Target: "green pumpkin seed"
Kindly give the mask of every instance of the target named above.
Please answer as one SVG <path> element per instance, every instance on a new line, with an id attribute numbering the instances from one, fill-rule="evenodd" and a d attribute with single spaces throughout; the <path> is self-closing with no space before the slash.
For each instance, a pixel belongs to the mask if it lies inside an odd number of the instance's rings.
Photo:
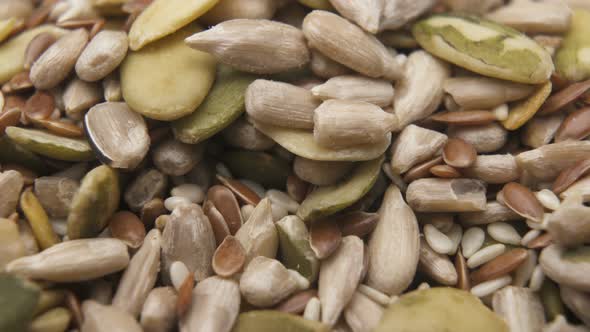
<path id="1" fill-rule="evenodd" d="M 239 178 L 245 178 L 256 182 L 267 188 L 285 188 L 286 184 L 287 178 L 291 171 L 290 164 L 286 161 L 282 159 L 264 152 L 256 152 L 244 150 L 225 152 L 222 157 L 222 161 L 226 164 L 232 173 Z"/>
<path id="2" fill-rule="evenodd" d="M 17 127 L 8 127 L 5 134 L 14 142 L 24 148 L 31 151 L 50 158 L 67 161 L 86 161 L 93 160 L 95 157 L 90 145 L 85 139 L 80 139 L 64 137 L 53 134 L 46 131 L 34 129 L 28 129 Z"/>
<path id="3" fill-rule="evenodd" d="M 545 311 L 546 316 L 548 321 L 552 321 L 554 319 L 559 315 L 564 315 L 565 311 L 564 305 L 561 299 L 559 287 L 553 281 L 548 278 L 545 278 L 540 291 L 540 295 Z"/>
<path id="4" fill-rule="evenodd" d="M 68 217 L 68 235 L 69 239 L 73 239 L 93 237 L 100 233 L 107 225 L 108 220 L 117 209 L 119 204 L 120 196 L 119 181 L 117 172 L 107 166 L 103 165 L 97 167 L 92 170 L 83 178 L 79 189 L 73 198 Z"/>
<path id="5" fill-rule="evenodd" d="M 66 331 L 71 319 L 71 314 L 66 308 L 60 307 L 59 308 L 55 308 L 45 313 L 34 319 L 29 328 L 29 332 L 62 332 Z"/>
<path id="6" fill-rule="evenodd" d="M 590 11 L 579 9 L 574 10 L 570 28 L 563 41 L 560 48 L 557 53 L 555 59 L 557 70 L 563 77 L 571 81 L 581 81 L 590 78 L 590 34 L 587 33 L 590 31 Z"/>
<path id="7" fill-rule="evenodd" d="M 389 146 L 391 141 L 391 134 L 387 134 L 385 139 L 381 142 L 373 144 L 361 145 L 340 149 L 335 149 L 323 147 L 316 143 L 312 132 L 304 130 L 281 127 L 258 123 L 254 126 L 284 148 L 294 154 L 308 159 L 324 161 L 362 161 L 375 159 L 382 155 Z"/>
<path id="8" fill-rule="evenodd" d="M 62 36 L 67 30 L 62 29 L 52 25 L 43 25 L 24 32 L 3 44 L 0 48 L 0 69 L 0 84 L 5 83 L 18 73 L 24 70 L 24 57 L 26 49 L 31 40 L 39 34 L 44 32 L 48 32 L 52 34 L 56 37 Z"/>
<path id="9" fill-rule="evenodd" d="M 483 75 L 517 82 L 533 84 L 542 83 L 548 80 L 554 69 L 551 55 L 539 45 L 525 35 L 513 29 L 478 17 L 456 14 L 437 14 L 416 23 L 413 28 L 413 35 L 421 46 L 429 52 L 459 66 Z"/>
<path id="10" fill-rule="evenodd" d="M 124 99 L 131 109 L 149 118 L 166 121 L 175 120 L 190 114 L 198 107 L 205 98 L 211 87 L 215 76 L 215 60 L 211 55 L 191 49 L 185 45 L 184 38 L 202 30 L 197 25 L 191 25 L 136 52 L 129 52 L 120 69 L 121 77 L 121 88 Z"/>
<path id="11" fill-rule="evenodd" d="M 39 174 L 43 174 L 47 173 L 47 166 L 41 158 L 32 152 L 16 144 L 6 136 L 0 137 L 0 163 L 13 164 L 19 164 Z"/>
<path id="12" fill-rule="evenodd" d="M 20 206 L 30 225 L 36 240 L 42 250 L 46 249 L 60 242 L 51 225 L 47 214 L 35 194 L 31 190 L 27 190 L 22 193 L 20 200 Z"/>
<path id="13" fill-rule="evenodd" d="M 552 91 L 552 85 L 550 81 L 538 87 L 536 91 L 526 99 L 517 102 L 510 107 L 510 112 L 506 120 L 502 121 L 502 125 L 509 130 L 516 130 L 522 126 L 535 115 Z"/>
<path id="14" fill-rule="evenodd" d="M 289 269 L 297 270 L 301 275 L 305 277 L 312 283 L 317 279 L 319 268 L 319 262 L 311 248 L 309 240 L 309 232 L 304 222 L 296 216 L 287 216 L 276 223 L 279 236 L 279 246 L 283 264 Z"/>
<path id="15" fill-rule="evenodd" d="M 175 121 L 172 126 L 176 138 L 185 143 L 192 144 L 196 144 L 212 136 L 229 125 L 241 115 L 244 111 L 244 99 L 246 88 L 256 77 L 248 74 L 236 71 L 226 66 L 219 66 L 214 85 L 208 95 L 195 112 L 188 116 Z"/>
<path id="16" fill-rule="evenodd" d="M 373 160 L 360 163 L 347 178 L 335 185 L 320 187 L 308 195 L 302 203 L 297 211 L 297 215 L 306 222 L 333 214 L 353 204 L 363 197 L 372 187 L 379 175 L 384 157 L 382 156 Z"/>
<path id="17" fill-rule="evenodd" d="M 0 301 L 0 331 L 25 331 L 27 326 L 31 319 L 40 296 L 40 288 L 36 285 L 23 279 L 7 274 L 0 274 Z"/>
<path id="18" fill-rule="evenodd" d="M 316 321 L 306 319 L 300 316 L 277 311 L 265 310 L 256 310 L 240 314 L 237 321 L 232 330 L 232 332 L 274 332 L 278 331 L 285 332 L 326 332 L 330 331 L 330 327 Z"/>
<path id="19" fill-rule="evenodd" d="M 484 332 L 509 332 L 508 328 L 502 319 L 490 310 L 476 297 L 467 292 L 452 288 L 432 288 L 410 292 L 404 295 L 386 309 L 379 325 L 374 332 L 398 331 L 411 332 L 436 331 L 471 332 L 475 331 Z"/>

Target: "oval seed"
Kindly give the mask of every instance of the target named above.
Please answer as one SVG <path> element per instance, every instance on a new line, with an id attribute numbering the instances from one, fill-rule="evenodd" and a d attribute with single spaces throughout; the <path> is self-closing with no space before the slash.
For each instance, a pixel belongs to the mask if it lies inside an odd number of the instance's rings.
<path id="1" fill-rule="evenodd" d="M 437 113 L 431 116 L 430 119 L 439 122 L 456 125 L 483 125 L 488 124 L 497 120 L 496 116 L 493 112 L 487 111 L 476 111 L 468 111 L 446 112 Z"/>
<path id="2" fill-rule="evenodd" d="M 474 295 L 481 298 L 492 294 L 496 291 L 508 285 L 512 282 L 512 276 L 504 276 L 498 278 L 487 281 L 479 284 L 471 288 L 470 292 Z"/>
<path id="3" fill-rule="evenodd" d="M 535 191 L 535 195 L 541 204 L 547 209 L 553 211 L 558 209 L 561 203 L 559 199 L 554 192 L 548 189 L 543 189 L 543 190 L 536 192 Z"/>
<path id="4" fill-rule="evenodd" d="M 513 182 L 511 182 L 503 186 L 502 192 L 505 204 L 515 212 L 523 217 L 534 221 L 535 222 L 540 223 L 543 218 L 544 212 L 544 208 L 530 189 L 520 184 Z"/>
<path id="5" fill-rule="evenodd" d="M 229 234 L 217 248 L 213 256 L 212 265 L 214 272 L 220 276 L 225 277 L 229 277 L 239 272 L 244 266 L 246 259 L 246 252 L 239 240 Z"/>
<path id="6" fill-rule="evenodd" d="M 590 133 L 590 107 L 577 110 L 569 114 L 561 124 L 557 131 L 555 135 L 555 142 L 560 142 L 566 140 L 581 140 L 587 137 Z"/>
<path id="7" fill-rule="evenodd" d="M 453 247 L 453 243 L 444 233 L 440 232 L 437 228 L 430 224 L 426 224 L 423 229 L 425 238 L 428 243 L 433 250 L 440 254 L 447 254 L 451 252 Z"/>
<path id="8" fill-rule="evenodd" d="M 47 32 L 43 32 L 34 37 L 29 43 L 25 51 L 24 62 L 24 69 L 30 69 L 34 62 L 41 56 L 43 52 L 53 44 L 57 39 L 54 34 Z"/>
<path id="9" fill-rule="evenodd" d="M 540 115 L 546 115 L 551 114 L 558 111 L 562 109 L 567 105 L 581 96 L 588 90 L 590 89 L 590 79 L 583 82 L 573 83 L 565 88 L 554 94 L 545 101 L 538 113 Z"/>
<path id="10" fill-rule="evenodd" d="M 25 106 L 23 111 L 26 116 L 31 119 L 44 120 L 48 118 L 53 112 L 56 106 L 55 104 L 55 100 L 52 94 L 42 91 L 36 91 L 26 102 Z"/>
<path id="11" fill-rule="evenodd" d="M 312 223 L 310 229 L 310 243 L 313 251 L 318 259 L 324 259 L 330 256 L 340 245 L 342 238 L 342 234 L 337 224 L 331 220 L 323 220 Z"/>
<path id="12" fill-rule="evenodd" d="M 90 146 L 86 140 L 74 138 L 61 137 L 45 131 L 33 129 L 28 129 L 17 127 L 8 127 L 6 130 L 6 135 L 17 144 L 28 150 L 50 158 L 67 161 L 84 161 L 93 160 L 95 157 Z"/>
<path id="13" fill-rule="evenodd" d="M 173 188 L 171 191 L 172 196 L 180 197 L 184 197 L 194 203 L 198 204 L 202 203 L 205 197 L 205 193 L 203 191 L 200 186 L 193 184 L 183 184 Z"/>
<path id="14" fill-rule="evenodd" d="M 437 165 L 430 168 L 430 173 L 431 173 L 436 176 L 442 178 L 456 178 L 461 177 L 461 173 L 455 168 L 451 166 L 447 165 Z"/>
<path id="15" fill-rule="evenodd" d="M 468 267 L 472 269 L 484 264 L 500 255 L 505 252 L 506 246 L 503 244 L 493 244 L 477 251 L 468 259 L 467 263 Z"/>
<path id="16" fill-rule="evenodd" d="M 170 280 L 175 289 L 178 291 L 187 277 L 190 273 L 190 272 L 186 266 L 182 261 L 174 261 L 170 266 Z"/>
<path id="17" fill-rule="evenodd" d="M 514 227 L 507 223 L 503 222 L 496 222 L 488 225 L 487 230 L 491 237 L 497 241 L 502 243 L 514 245 L 519 245 L 522 239 Z"/>
<path id="18" fill-rule="evenodd" d="M 518 248 L 509 251 L 497 257 L 483 265 L 476 271 L 471 273 L 471 278 L 474 283 L 480 283 L 506 275 L 517 269 L 528 257 L 528 253 L 526 249 Z"/>
<path id="19" fill-rule="evenodd" d="M 119 239 L 125 243 L 130 247 L 135 249 L 140 247 L 142 244 L 146 235 L 146 231 L 143 223 L 136 215 L 128 211 L 119 211 L 112 216 L 108 222 L 112 237 Z"/>
<path id="20" fill-rule="evenodd" d="M 554 182 L 552 187 L 552 191 L 556 194 L 560 194 L 568 188 L 579 179 L 587 173 L 590 168 L 590 159 L 585 159 L 578 162 L 572 166 L 562 170 Z"/>
<path id="21" fill-rule="evenodd" d="M 443 158 L 446 163 L 451 166 L 461 168 L 465 168 L 470 166 L 476 161 L 477 157 L 477 152 L 473 146 L 467 142 L 461 139 L 455 138 L 450 138 L 447 142 L 443 149 Z"/>

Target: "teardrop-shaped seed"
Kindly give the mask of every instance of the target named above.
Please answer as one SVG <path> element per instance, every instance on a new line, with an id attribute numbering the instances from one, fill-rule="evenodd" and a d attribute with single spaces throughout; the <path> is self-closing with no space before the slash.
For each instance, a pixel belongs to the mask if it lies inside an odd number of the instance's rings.
<path id="1" fill-rule="evenodd" d="M 215 206 L 212 201 L 208 200 L 203 204 L 203 210 L 204 214 L 208 217 L 210 223 L 215 237 L 216 243 L 219 246 L 224 240 L 228 236 L 230 236 L 230 231 L 227 223 L 224 217 Z"/>
<path id="2" fill-rule="evenodd" d="M 226 223 L 230 234 L 234 235 L 239 230 L 243 223 L 239 205 L 233 193 L 225 186 L 216 185 L 209 188 L 207 195 L 207 200 L 213 203 L 214 207 L 218 210 Z"/>
<path id="3" fill-rule="evenodd" d="M 0 135 L 4 135 L 5 131 L 7 127 L 16 126 L 19 124 L 22 114 L 21 115 L 21 110 L 17 109 L 10 109 L 10 110 L 0 113 Z"/>
<path id="4" fill-rule="evenodd" d="M 244 184 L 240 181 L 229 178 L 224 177 L 218 174 L 217 173 L 216 177 L 219 181 L 222 184 L 231 190 L 241 202 L 245 204 L 249 204 L 255 206 L 260 202 L 261 198 L 257 194 Z"/>
<path id="5" fill-rule="evenodd" d="M 39 300 L 40 294 L 40 289 L 37 285 L 25 280 L 9 274 L 0 274 L 0 294 L 2 294 L 0 312 L 0 330 L 5 331 L 26 331 L 34 313 L 35 308 Z"/>
<path id="6" fill-rule="evenodd" d="M 457 288 L 462 290 L 469 291 L 471 287 L 470 277 L 469 273 L 469 269 L 467 267 L 466 261 L 461 252 L 462 251 L 458 251 L 455 259 L 454 263 L 458 278 L 457 279 Z"/>
<path id="7" fill-rule="evenodd" d="M 49 32 L 44 32 L 39 34 L 32 39 L 27 46 L 25 51 L 24 62 L 24 69 L 30 69 L 34 62 L 40 57 L 42 53 L 54 43 L 57 39 L 55 35 Z"/>
<path id="8" fill-rule="evenodd" d="M 52 94 L 44 91 L 36 91 L 27 101 L 23 111 L 27 118 L 40 120 L 44 120 L 48 118 L 53 112 L 55 108 L 55 100 Z"/>
<path id="9" fill-rule="evenodd" d="M 520 184 L 514 182 L 510 182 L 503 187 L 502 191 L 505 204 L 511 209 L 523 217 L 537 222 L 541 222 L 544 212 L 544 208 L 530 189 Z"/>
<path id="10" fill-rule="evenodd" d="M 106 164 L 114 168 L 133 169 L 143 160 L 149 149 L 150 145 L 150 140 L 144 118 L 130 109 L 126 103 L 119 103 L 107 102 L 93 106 L 86 114 L 84 120 L 85 129 L 90 142 L 99 159 Z"/>
<path id="11" fill-rule="evenodd" d="M 342 239 L 342 235 L 339 227 L 333 219 L 328 218 L 326 219 L 313 222 L 310 227 L 310 245 L 317 258 L 321 260 L 330 256 L 339 246 Z"/>
<path id="12" fill-rule="evenodd" d="M 585 175 L 590 169 L 590 159 L 586 159 L 579 162 L 572 166 L 567 168 L 562 171 L 554 182 L 552 187 L 552 191 L 556 194 L 560 194 L 568 188 L 579 179 Z"/>
<path id="13" fill-rule="evenodd" d="M 492 112 L 488 111 L 481 111 L 473 110 L 471 111 L 445 112 L 440 113 L 436 113 L 429 118 L 435 121 L 455 125 L 481 125 L 488 124 L 492 122 L 496 121 L 496 116 Z"/>
<path id="14" fill-rule="evenodd" d="M 443 158 L 446 163 L 451 166 L 459 168 L 465 168 L 471 166 L 476 160 L 477 156 L 477 152 L 474 147 L 470 144 L 461 139 L 457 138 L 450 138 L 447 142 L 443 149 Z"/>
<path id="15" fill-rule="evenodd" d="M 555 135 L 555 142 L 560 142 L 566 140 L 581 140 L 590 135 L 590 108 L 584 108 L 575 111 L 569 114 L 562 123 Z"/>
<path id="16" fill-rule="evenodd" d="M 271 258 L 276 257 L 279 241 L 275 225 L 273 219 L 270 201 L 267 197 L 258 204 L 245 224 L 236 232 L 235 236 L 240 242 L 245 249 L 247 254 L 247 262 L 258 256 L 263 256 Z"/>
<path id="17" fill-rule="evenodd" d="M 212 261 L 212 268 L 217 275 L 224 277 L 230 277 L 240 271 L 244 265 L 246 258 L 246 253 L 240 242 L 234 236 L 228 235 L 215 250 Z"/>
<path id="18" fill-rule="evenodd" d="M 76 239 L 80 238 L 93 237 L 100 233 L 106 226 L 109 219 L 119 206 L 120 194 L 118 173 L 107 166 L 103 165 L 95 168 L 86 174 L 81 183 L 78 191 L 73 198 L 68 217 L 68 235 L 69 239 Z"/>
<path id="19" fill-rule="evenodd" d="M 24 148 L 31 151 L 50 158 L 67 161 L 87 161 L 95 158 L 94 154 L 88 142 L 84 139 L 69 138 L 56 135 L 45 131 L 34 129 L 28 129 L 17 127 L 8 127 L 5 134 L 13 141 Z"/>
<path id="20" fill-rule="evenodd" d="M 342 233 L 342 236 L 355 235 L 361 238 L 373 231 L 377 224 L 379 217 L 378 213 L 373 213 L 358 211 L 354 212 L 336 216 L 336 220 Z"/>
<path id="21" fill-rule="evenodd" d="M 353 204 L 366 194 L 371 188 L 376 181 L 380 171 L 383 157 L 361 163 L 352 171 L 348 178 L 334 185 L 321 187 L 309 194 L 299 207 L 297 214 L 302 220 L 307 221 L 316 219 L 333 214 Z"/>

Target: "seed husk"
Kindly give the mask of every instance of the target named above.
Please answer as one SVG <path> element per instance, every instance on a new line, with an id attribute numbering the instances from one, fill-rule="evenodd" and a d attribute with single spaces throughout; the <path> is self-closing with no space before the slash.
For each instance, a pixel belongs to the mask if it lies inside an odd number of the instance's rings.
<path id="1" fill-rule="evenodd" d="M 60 242 L 52 227 L 48 217 L 37 197 L 32 191 L 27 190 L 22 193 L 20 200 L 20 206 L 29 223 L 39 245 L 42 250 L 46 249 Z"/>
<path id="2" fill-rule="evenodd" d="M 133 169 L 139 165 L 149 150 L 150 142 L 146 124 L 142 116 L 132 111 L 125 103 L 112 103 L 108 102 L 95 105 L 89 110 L 84 119 L 85 129 L 91 145 L 101 161 L 114 168 Z"/>
<path id="3" fill-rule="evenodd" d="M 109 219 L 119 206 L 120 194 L 118 173 L 114 170 L 104 165 L 95 168 L 86 174 L 82 180 L 78 192 L 74 195 L 68 218 L 68 235 L 69 239 L 73 239 L 93 237 L 100 233 L 107 225 Z"/>
<path id="4" fill-rule="evenodd" d="M 404 201 L 400 191 L 396 186 L 391 185 L 386 192 L 380 209 L 376 227 L 371 234 L 368 243 L 369 262 L 367 273 L 367 285 L 389 295 L 398 295 L 408 287 L 414 276 L 418 262 L 419 231 L 417 221 L 413 212 Z"/>
<path id="5" fill-rule="evenodd" d="M 534 90 L 534 86 L 517 83 L 485 77 L 462 76 L 449 78 L 444 83 L 444 90 L 452 96 L 454 101 L 466 110 L 490 109 L 507 102 L 519 100 L 531 94 Z M 447 114 L 452 115 L 452 112 Z"/>
<path id="6" fill-rule="evenodd" d="M 275 258 L 278 248 L 279 240 L 276 228 L 273 219 L 271 208 L 270 200 L 267 197 L 258 204 L 245 224 L 236 232 L 235 236 L 240 242 L 246 251 L 247 258 L 246 264 L 257 256 L 263 256 L 271 258 Z"/>
<path id="7" fill-rule="evenodd" d="M 590 22 L 590 12 L 586 10 L 578 9 L 573 11 L 570 28 L 566 34 L 561 46 L 555 57 L 555 64 L 558 73 L 569 81 L 581 81 L 590 78 L 590 68 L 587 63 L 587 55 L 585 51 L 590 44 L 590 39 L 587 34 L 588 26 L 588 22 Z"/>
<path id="8" fill-rule="evenodd" d="M 244 102 L 246 89 L 251 82 L 254 81 L 254 76 L 234 70 L 226 66 L 219 66 L 217 72 L 214 84 L 209 92 L 203 101 L 193 113 L 174 122 L 172 126 L 175 137 L 182 142 L 192 144 L 196 144 L 212 136 L 226 127 L 240 116 L 244 111 Z"/>
<path id="9" fill-rule="evenodd" d="M 212 202 L 218 211 L 220 212 L 228 226 L 230 234 L 235 234 L 239 229 L 243 223 L 238 203 L 231 190 L 223 186 L 216 185 L 210 188 L 207 194 L 207 199 Z"/>
<path id="10" fill-rule="evenodd" d="M 505 204 L 515 212 L 523 217 L 534 221 L 538 223 L 542 220 L 544 212 L 544 208 L 529 188 L 514 182 L 510 182 L 503 187 L 502 191 Z"/>
<path id="11" fill-rule="evenodd" d="M 138 51 L 130 52 L 121 65 L 120 72 L 123 97 L 131 109 L 149 118 L 165 121 L 175 120 L 193 113 L 198 106 L 202 103 L 211 87 L 215 76 L 215 61 L 210 55 L 187 48 L 183 39 L 200 30 L 198 26 L 192 24 Z M 179 7 L 180 3 L 157 0 L 150 8 L 151 15 L 147 10 L 141 16 L 161 15 L 166 12 L 152 12 L 165 6 L 168 10 Z M 206 2 L 214 3 L 214 0 L 203 0 L 193 4 L 197 5 Z M 131 49 L 138 49 L 133 46 L 133 35 L 130 34 Z M 159 24 L 154 22 L 150 27 Z M 179 13 L 187 10 L 178 10 Z"/>
<path id="12" fill-rule="evenodd" d="M 391 147 L 391 167 L 394 172 L 401 174 L 409 170 L 415 165 L 431 158 L 444 146 L 447 141 L 447 136 L 438 132 L 411 124 L 403 129 L 394 142 Z"/>
<path id="13" fill-rule="evenodd" d="M 309 194 L 299 207 L 297 214 L 303 221 L 309 221 L 333 214 L 353 204 L 366 194 L 371 188 L 376 181 L 383 161 L 383 157 L 361 163 L 353 170 L 349 178 L 332 186 L 321 187 Z"/>
<path id="14" fill-rule="evenodd" d="M 2 309 L 0 312 L 0 329 L 7 331 L 25 331 L 31 320 L 41 292 L 40 287 L 33 283 L 26 280 L 9 274 L 0 274 L 0 292 L 3 294 L 2 299 Z"/>
<path id="15" fill-rule="evenodd" d="M 86 161 L 93 160 L 95 157 L 89 144 L 85 139 L 71 138 L 64 137 L 53 134 L 46 131 L 34 129 L 28 129 L 17 127 L 8 127 L 6 130 L 6 135 L 17 144 L 28 150 L 50 158 L 67 161 Z"/>
<path id="16" fill-rule="evenodd" d="M 216 244 L 219 245 L 222 243 L 227 236 L 230 236 L 230 230 L 227 222 L 224 217 L 210 200 L 207 200 L 203 205 L 203 210 L 204 214 L 208 217 L 210 223 L 216 240 Z"/>
<path id="17" fill-rule="evenodd" d="M 482 75 L 521 83 L 534 84 L 542 83 L 548 80 L 554 68 L 550 55 L 543 48 L 520 32 L 493 22 L 476 17 L 457 14 L 439 14 L 420 21 L 413 28 L 413 35 L 422 47 L 433 54 L 459 66 Z"/>
<path id="18" fill-rule="evenodd" d="M 192 48 L 209 53 L 216 57 L 219 61 L 242 71 L 260 74 L 272 74 L 300 68 L 309 62 L 310 56 L 303 34 L 300 30 L 289 25 L 275 21 L 251 19 L 236 19 L 223 22 L 206 31 L 192 35 L 185 40 L 186 44 Z"/>
<path id="19" fill-rule="evenodd" d="M 437 287 L 428 289 L 410 292 L 402 296 L 385 311 L 381 322 L 375 331 L 380 332 L 391 331 L 392 328 L 403 328 L 409 332 L 430 331 L 442 328 L 458 332 L 465 332 L 477 330 L 488 332 L 509 332 L 508 328 L 501 318 L 495 315 L 474 296 L 464 291 L 448 288 Z"/>
<path id="20" fill-rule="evenodd" d="M 310 235 L 306 226 L 302 220 L 295 216 L 286 216 L 276 223 L 279 239 L 279 245 L 282 261 L 286 268 L 296 271 L 313 283 L 317 278 L 319 269 L 319 260 L 314 253 L 313 248 L 310 243 Z"/>
<path id="21" fill-rule="evenodd" d="M 118 239 L 97 238 L 95 239 L 81 239 L 68 241 L 57 244 L 35 255 L 27 256 L 14 260 L 6 266 L 6 272 L 14 273 L 36 279 L 60 282 L 68 282 L 90 280 L 122 270 L 129 264 L 129 256 L 126 245 Z"/>
<path id="22" fill-rule="evenodd" d="M 455 257 L 454 265 L 457 272 L 457 285 L 456 283 L 457 288 L 465 291 L 469 291 L 471 287 L 470 275 L 467 267 L 465 258 L 464 257 L 460 250 Z"/>
<path id="23" fill-rule="evenodd" d="M 239 241 L 233 236 L 229 235 L 221 242 L 215 251 L 212 261 L 212 267 L 214 272 L 218 275 L 224 277 L 229 277 L 241 271 L 246 259 L 246 255 L 245 250 Z"/>
<path id="24" fill-rule="evenodd" d="M 442 156 L 438 156 L 426 161 L 418 164 L 409 169 L 404 175 L 403 180 L 405 183 L 409 183 L 415 180 L 422 178 L 429 177 L 431 168 L 440 164 L 444 162 Z"/>
<path id="25" fill-rule="evenodd" d="M 240 314 L 233 329 L 236 332 L 273 332 L 279 330 L 290 330 L 304 332 L 326 332 L 330 331 L 330 327 L 322 323 L 305 319 L 304 318 L 293 314 L 270 310 L 255 310 Z"/>
<path id="26" fill-rule="evenodd" d="M 477 157 L 477 151 L 468 143 L 460 139 L 454 138 L 450 138 L 446 143 L 443 149 L 443 159 L 445 163 L 451 166 L 459 168 L 463 168 L 470 167 L 476 161 Z"/>
<path id="27" fill-rule="evenodd" d="M 590 133 L 590 108 L 584 108 L 575 111 L 571 113 L 566 117 L 557 131 L 555 135 L 555 142 L 560 142 L 566 140 L 580 140 L 586 138 Z"/>
<path id="28" fill-rule="evenodd" d="M 139 248 L 142 244 L 146 235 L 145 227 L 141 220 L 134 214 L 128 211 L 119 211 L 112 216 L 108 222 L 109 227 L 112 237 L 116 238 L 122 241 L 131 248 L 135 249 Z"/>
<path id="29" fill-rule="evenodd" d="M 550 81 L 548 82 L 538 87 L 539 88 L 527 98 L 512 105 L 509 112 L 508 118 L 501 123 L 507 130 L 515 130 L 521 127 L 537 113 L 551 92 L 552 85 Z"/>

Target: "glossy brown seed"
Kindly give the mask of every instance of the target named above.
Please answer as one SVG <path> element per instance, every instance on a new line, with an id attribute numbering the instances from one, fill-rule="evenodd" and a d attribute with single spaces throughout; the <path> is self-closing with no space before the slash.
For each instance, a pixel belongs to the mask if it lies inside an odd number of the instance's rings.
<path id="1" fill-rule="evenodd" d="M 560 110 L 571 102 L 575 100 L 582 95 L 588 90 L 590 89 L 590 80 L 572 84 L 549 97 L 544 103 L 541 108 L 536 114 L 543 115 L 547 115 L 556 112 Z"/>
<path id="2" fill-rule="evenodd" d="M 80 328 L 83 322 L 83 316 L 80 303 L 77 296 L 71 291 L 66 291 L 66 295 L 65 302 L 68 309 L 72 315 L 73 319 L 73 327 Z"/>
<path id="3" fill-rule="evenodd" d="M 307 194 L 309 188 L 309 184 L 294 174 L 288 176 L 286 186 L 287 192 L 291 198 L 300 203 L 304 200 Z"/>
<path id="4" fill-rule="evenodd" d="M 505 205 L 518 214 L 525 218 L 530 219 L 536 222 L 541 222 L 544 214 L 544 208 L 530 189 L 518 183 L 511 182 L 503 186 L 502 195 Z"/>
<path id="5" fill-rule="evenodd" d="M 311 224 L 310 231 L 310 242 L 311 248 L 319 259 L 324 259 L 330 256 L 339 246 L 342 240 L 342 235 L 339 227 L 334 220 L 328 219 L 324 219 Z"/>
<path id="6" fill-rule="evenodd" d="M 160 198 L 154 198 L 146 203 L 141 209 L 140 216 L 141 221 L 149 228 L 153 225 L 157 217 L 167 213 L 163 200 Z"/>
<path id="7" fill-rule="evenodd" d="M 112 216 L 109 221 L 109 229 L 113 237 L 122 241 L 130 247 L 135 249 L 140 247 L 142 244 L 146 235 L 145 227 L 141 220 L 134 214 L 128 211 L 119 211 Z"/>
<path id="8" fill-rule="evenodd" d="M 229 228 L 230 234 L 234 235 L 241 226 L 242 222 L 241 211 L 235 196 L 231 190 L 224 186 L 219 185 L 215 185 L 208 189 L 207 200 L 211 201 L 224 218 Z"/>
<path id="9" fill-rule="evenodd" d="M 555 135 L 555 142 L 559 142 L 564 141 L 569 139 L 574 140 L 581 140 L 590 135 L 590 107 L 577 110 L 569 114 L 561 124 L 557 131 Z"/>
<path id="10" fill-rule="evenodd" d="M 496 121 L 496 117 L 493 112 L 488 111 L 484 111 L 474 110 L 472 111 L 441 112 L 435 114 L 430 117 L 431 120 L 448 124 L 457 125 L 484 125 Z"/>
<path id="11" fill-rule="evenodd" d="M 405 183 L 409 183 L 415 180 L 422 178 L 429 177 L 431 173 L 430 172 L 430 168 L 443 163 L 443 156 L 439 156 L 425 162 L 419 164 L 413 167 L 404 174 L 403 180 Z"/>
<path id="12" fill-rule="evenodd" d="M 358 211 L 345 214 L 336 217 L 337 222 L 340 227 L 341 232 L 342 236 L 355 235 L 361 238 L 368 234 L 372 232 L 376 225 L 379 217 L 378 213 L 373 213 Z"/>
<path id="13" fill-rule="evenodd" d="M 308 289 L 294 294 L 275 307 L 274 310 L 292 314 L 302 314 L 306 306 L 310 299 L 317 296 L 317 289 Z"/>
<path id="14" fill-rule="evenodd" d="M 25 107 L 26 101 L 23 97 L 19 96 L 17 96 L 11 95 L 13 96 L 9 96 L 5 97 L 3 110 L 1 111 L 5 112 L 12 109 L 17 109 L 21 111 L 23 111 Z"/>
<path id="15" fill-rule="evenodd" d="M 33 63 L 39 58 L 44 51 L 48 48 L 57 40 L 55 36 L 48 32 L 43 32 L 34 37 L 29 43 L 25 51 L 24 62 L 24 68 L 28 70 L 32 67 Z"/>
<path id="16" fill-rule="evenodd" d="M 528 250 L 521 248 L 513 249 L 497 257 L 486 263 L 477 270 L 471 273 L 471 280 L 475 283 L 479 283 L 500 277 L 501 276 L 508 274 L 517 269 L 528 257 Z"/>
<path id="17" fill-rule="evenodd" d="M 230 232 L 227 224 L 224 218 L 211 201 L 206 201 L 203 206 L 204 213 L 208 218 L 213 230 L 216 241 L 218 245 L 222 243 L 226 237 L 230 235 Z"/>
<path id="18" fill-rule="evenodd" d="M 2 91 L 5 93 L 15 93 L 24 92 L 33 88 L 33 85 L 30 79 L 28 71 L 24 71 L 15 75 L 11 78 L 9 82 L 5 83 L 2 87 Z"/>
<path id="19" fill-rule="evenodd" d="M 552 244 L 552 239 L 550 234 L 549 233 L 545 233 L 532 240 L 527 244 L 527 248 L 532 249 L 542 249 Z"/>
<path id="20" fill-rule="evenodd" d="M 84 136 L 84 130 L 75 124 L 62 121 L 54 120 L 41 120 L 37 122 L 40 124 L 51 132 L 55 134 L 60 136 L 71 137 L 80 137 Z"/>
<path id="21" fill-rule="evenodd" d="M 244 204 L 249 204 L 255 206 L 260 202 L 261 198 L 253 191 L 245 185 L 239 181 L 234 179 L 226 178 L 220 175 L 215 176 L 219 182 L 231 190 L 240 201 Z"/>
<path id="22" fill-rule="evenodd" d="M 568 188 L 587 173 L 590 169 L 590 159 L 584 159 L 570 167 L 563 170 L 561 172 L 553 183 L 552 190 L 556 194 L 560 194 Z"/>
<path id="23" fill-rule="evenodd" d="M 192 272 L 187 275 L 187 276 L 178 290 L 177 305 L 177 313 L 178 317 L 182 317 L 185 312 L 187 311 L 191 304 L 192 300 L 192 293 L 195 283 L 194 277 L 194 273 Z"/>
<path id="24" fill-rule="evenodd" d="M 31 15 L 30 15 L 26 21 L 26 28 L 29 29 L 40 25 L 46 21 L 53 7 L 52 5 L 42 5 L 34 10 Z"/>
<path id="25" fill-rule="evenodd" d="M 443 159 L 445 163 L 451 166 L 459 168 L 465 168 L 471 166 L 476 160 L 477 156 L 477 152 L 473 146 L 469 143 L 461 139 L 455 138 L 450 138 L 447 142 L 443 149 Z"/>
<path id="26" fill-rule="evenodd" d="M 455 257 L 454 265 L 457 272 L 458 277 L 456 287 L 463 290 L 468 291 L 470 290 L 471 286 L 469 271 L 467 267 L 466 261 L 460 250 L 458 251 Z"/>
<path id="27" fill-rule="evenodd" d="M 44 120 L 48 118 L 53 113 L 55 106 L 55 101 L 54 97 L 50 93 L 42 91 L 36 91 L 26 102 L 24 109 L 24 113 L 27 118 L 40 120 Z"/>
<path id="28" fill-rule="evenodd" d="M 456 178 L 461 177 L 461 173 L 455 168 L 451 166 L 447 165 L 437 165 L 430 168 L 430 171 L 434 176 L 442 178 Z"/>
<path id="29" fill-rule="evenodd" d="M 212 266 L 215 273 L 220 276 L 225 277 L 229 277 L 241 271 L 244 265 L 246 258 L 246 254 L 245 250 L 239 241 L 231 235 L 226 237 L 216 249 L 212 261 Z"/>
<path id="30" fill-rule="evenodd" d="M 21 116 L 21 111 L 18 109 L 12 109 L 7 111 L 0 113 L 0 136 L 4 134 L 7 127 L 11 126 L 15 126 L 19 123 Z"/>

